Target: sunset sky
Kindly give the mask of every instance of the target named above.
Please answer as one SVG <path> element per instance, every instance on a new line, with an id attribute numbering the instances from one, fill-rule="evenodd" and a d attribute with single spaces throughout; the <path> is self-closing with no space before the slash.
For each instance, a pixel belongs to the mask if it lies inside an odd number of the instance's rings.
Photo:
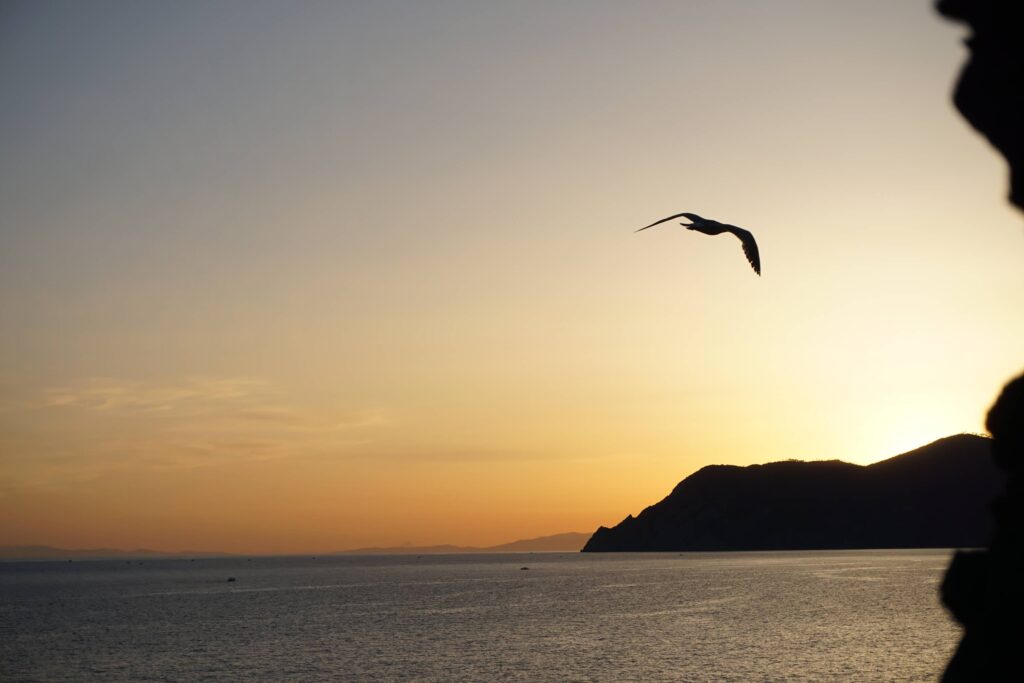
<path id="1" fill-rule="evenodd" d="M 961 28 L 938 19 L 928 2 L 573 1 L 377 0 L 370 2 L 9 2 L 0 11 L 0 544 L 316 553 L 367 545 L 452 543 L 482 545 L 613 524 L 664 497 L 681 478 L 710 463 L 748 464 L 790 458 L 873 462 L 958 431 L 982 431 L 984 414 L 1004 380 L 1020 371 L 1024 320 L 1024 223 L 1006 202 L 1006 164 L 955 114 L 949 94 L 964 53 Z M 764 277 L 753 274 L 734 238 L 701 236 L 671 224 L 634 235 L 634 229 L 684 210 L 749 228 L 760 243 Z"/>

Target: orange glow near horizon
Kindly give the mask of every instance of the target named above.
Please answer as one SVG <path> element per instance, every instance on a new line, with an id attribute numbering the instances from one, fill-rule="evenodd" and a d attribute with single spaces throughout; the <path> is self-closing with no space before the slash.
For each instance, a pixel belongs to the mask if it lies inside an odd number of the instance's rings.
<path id="1" fill-rule="evenodd" d="M 678 481 L 707 464 L 837 458 L 866 465 L 960 431 L 982 432 L 985 412 L 1004 381 L 1020 370 L 1024 334 L 1021 217 L 1004 203 L 1005 164 L 955 115 L 948 96 L 963 53 L 957 29 L 921 6 L 896 3 L 814 4 L 787 0 L 767 6 L 714 2 L 652 3 L 641 12 L 616 3 L 446 3 L 230 8 L 124 6 L 109 15 L 91 8 L 23 7 L 0 22 L 3 162 L 0 176 L 0 544 L 280 553 L 410 544 L 486 545 L 613 524 L 666 496 Z M 754 276 L 731 236 L 705 237 L 668 224 L 634 235 L 633 229 L 683 210 L 751 229 L 760 245 L 764 277 Z"/>

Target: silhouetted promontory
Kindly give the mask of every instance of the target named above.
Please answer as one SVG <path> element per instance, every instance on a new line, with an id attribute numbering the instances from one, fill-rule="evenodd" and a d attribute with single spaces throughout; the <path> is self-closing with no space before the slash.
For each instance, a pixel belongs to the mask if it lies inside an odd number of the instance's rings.
<path id="1" fill-rule="evenodd" d="M 707 466 L 680 482 L 668 497 L 612 528 L 599 527 L 584 547 L 582 552 L 638 551 L 698 551 L 947 547 L 979 547 L 988 544 L 993 528 L 988 504 L 1001 489 L 1006 476 L 992 463 L 988 438 L 963 434 L 944 438 L 923 447 L 868 466 L 837 461 L 787 461 L 744 467 L 724 465 Z"/>

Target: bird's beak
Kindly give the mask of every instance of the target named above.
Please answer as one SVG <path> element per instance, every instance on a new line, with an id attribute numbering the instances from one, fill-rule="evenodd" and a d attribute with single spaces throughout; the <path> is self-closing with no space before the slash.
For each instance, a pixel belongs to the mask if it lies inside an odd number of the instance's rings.
<path id="1" fill-rule="evenodd" d="M 693 227 L 694 223 L 682 223 L 681 221 L 680 225 L 688 229 L 693 229 Z"/>

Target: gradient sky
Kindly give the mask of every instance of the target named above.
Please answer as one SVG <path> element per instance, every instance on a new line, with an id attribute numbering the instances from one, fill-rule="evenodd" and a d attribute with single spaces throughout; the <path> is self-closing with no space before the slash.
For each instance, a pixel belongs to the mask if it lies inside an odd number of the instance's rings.
<path id="1" fill-rule="evenodd" d="M 612 524 L 660 499 L 682 478 L 706 464 L 837 458 L 866 464 L 959 431 L 981 431 L 984 413 L 1003 382 L 1021 367 L 1024 227 L 1006 203 L 1005 163 L 955 114 L 948 97 L 963 54 L 962 29 L 939 20 L 927 2 L 559 1 L 366 2 L 5 2 L 0 11 L 0 543 L 293 553 L 407 543 L 484 544 Z M 753 275 L 733 237 L 708 238 L 670 225 L 635 234 L 635 228 L 683 210 L 750 228 L 761 244 L 763 278 Z"/>

